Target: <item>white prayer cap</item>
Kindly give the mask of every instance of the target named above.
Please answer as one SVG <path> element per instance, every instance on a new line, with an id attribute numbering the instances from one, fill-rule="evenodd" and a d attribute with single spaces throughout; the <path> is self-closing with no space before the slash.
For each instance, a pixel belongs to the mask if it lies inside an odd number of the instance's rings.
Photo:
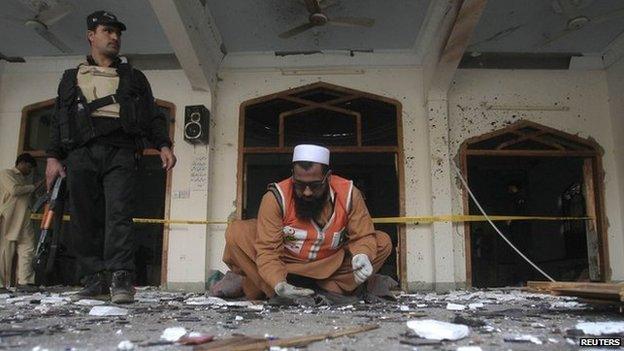
<path id="1" fill-rule="evenodd" d="M 329 165 L 330 153 L 329 149 L 324 147 L 310 144 L 299 144 L 294 149 L 292 162 L 302 161 L 306 161 Z"/>

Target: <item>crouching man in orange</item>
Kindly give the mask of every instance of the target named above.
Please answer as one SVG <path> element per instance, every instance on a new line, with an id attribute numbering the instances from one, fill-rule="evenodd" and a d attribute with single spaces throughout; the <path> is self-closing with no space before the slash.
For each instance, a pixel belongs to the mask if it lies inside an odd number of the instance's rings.
<path id="1" fill-rule="evenodd" d="M 371 217 L 360 192 L 351 181 L 332 174 L 329 165 L 330 151 L 324 147 L 313 145 L 297 145 L 294 150 L 292 168 L 292 177 L 270 185 L 261 202 L 257 219 L 232 222 L 226 230 L 226 244 L 223 260 L 235 274 L 242 276 L 242 290 L 248 299 L 278 296 L 292 299 L 314 295 L 314 290 L 298 286 L 288 281 L 286 277 L 304 277 L 312 280 L 321 291 L 348 296 L 362 283 L 379 270 L 391 252 L 392 246 L 389 236 L 385 233 L 374 229 Z"/>

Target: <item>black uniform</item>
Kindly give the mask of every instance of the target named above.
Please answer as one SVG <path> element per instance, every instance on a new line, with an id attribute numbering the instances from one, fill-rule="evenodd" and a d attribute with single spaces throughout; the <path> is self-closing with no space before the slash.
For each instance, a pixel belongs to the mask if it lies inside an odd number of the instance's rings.
<path id="1" fill-rule="evenodd" d="M 55 109 L 51 122 L 50 144 L 46 156 L 64 160 L 67 166 L 68 187 L 70 199 L 71 229 L 72 241 L 82 277 L 105 271 L 113 272 L 121 270 L 134 271 L 133 255 L 132 216 L 134 212 L 134 190 L 137 179 L 137 155 L 139 150 L 148 147 L 160 148 L 172 145 L 168 135 L 166 118 L 156 107 L 149 83 L 143 73 L 118 59 L 110 66 L 118 69 L 119 84 L 116 94 L 87 103 L 77 83 L 77 69 L 66 70 L 59 85 Z M 119 118 L 93 117 L 89 112 L 115 102 L 120 104 Z M 96 65 L 92 58 L 88 57 L 89 65 Z"/>

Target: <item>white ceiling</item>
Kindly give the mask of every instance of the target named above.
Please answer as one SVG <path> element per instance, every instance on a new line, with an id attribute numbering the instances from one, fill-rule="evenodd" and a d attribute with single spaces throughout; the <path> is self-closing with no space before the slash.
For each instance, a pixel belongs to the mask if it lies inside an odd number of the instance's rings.
<path id="1" fill-rule="evenodd" d="M 278 34 L 308 21 L 308 13 L 302 0 L 207 0 L 206 3 L 214 18 L 228 52 L 259 51 L 300 51 L 323 50 L 360 49 L 391 50 L 398 49 L 412 49 L 427 12 L 429 0 L 324 0 L 321 4 L 335 3 L 336 4 L 323 11 L 329 18 L 336 17 L 366 17 L 375 19 L 373 28 L 359 27 L 340 27 L 327 25 L 314 28 L 298 35 L 287 39 L 278 38 Z"/>
<path id="2" fill-rule="evenodd" d="M 574 31 L 547 45 L 543 45 L 547 39 L 559 34 L 566 28 L 567 19 L 565 15 L 556 12 L 553 6 L 553 0 L 489 0 L 480 21 L 473 35 L 472 42 L 466 51 L 495 52 L 544 53 L 582 53 L 587 54 L 602 53 L 613 40 L 620 34 L 624 33 L 624 0 L 565 0 L 580 4 L 574 8 L 574 16 L 583 15 L 591 19 L 607 14 L 614 14 L 617 9 L 623 10 L 619 17 L 600 23 L 589 23 L 579 31 Z"/>
<path id="3" fill-rule="evenodd" d="M 228 52 L 341 50 L 339 49 L 412 50 L 421 29 L 431 0 L 324 0 L 337 3 L 325 11 L 328 17 L 345 17 L 349 16 L 374 18 L 376 22 L 372 28 L 323 26 L 315 28 L 289 39 L 280 39 L 277 34 L 307 21 L 307 12 L 302 0 L 184 0 L 189 1 L 205 1 L 213 17 Z M 624 17 L 589 25 L 548 45 L 540 45 L 543 41 L 565 29 L 567 20 L 564 15 L 555 11 L 550 0 L 489 0 L 468 51 L 490 52 L 551 53 L 602 53 L 618 35 L 624 32 Z M 96 10 L 105 9 L 113 12 L 129 27 L 122 40 L 122 53 L 127 54 L 160 54 L 173 52 L 147 0 L 101 0 L 97 1 L 65 0 L 75 5 L 75 11 L 48 28 L 72 49 L 72 54 L 84 54 L 89 49 L 85 37 L 85 16 Z M 52 56 L 63 54 L 22 23 L 27 19 L 37 14 L 28 4 L 39 1 L 53 2 L 58 0 L 0 0 L 0 52 L 9 56 Z M 566 0 L 580 3 L 576 13 L 591 18 L 624 8 L 624 0 Z"/>
<path id="4" fill-rule="evenodd" d="M 145 54 L 168 53 L 173 52 L 147 0 L 100 0 L 96 1 L 74 0 L 66 0 L 74 6 L 75 10 L 57 22 L 50 26 L 49 30 L 73 50 L 73 54 L 86 54 L 88 50 L 88 44 L 86 38 L 86 15 L 98 10 L 108 10 L 117 15 L 119 20 L 126 24 L 128 30 L 122 34 L 122 52 L 126 54 Z M 28 5 L 38 0 L 0 0 L 0 52 L 8 56 L 52 56 L 64 54 L 39 36 L 34 30 L 23 25 L 27 19 L 33 18 L 36 14 L 36 10 Z"/>
<path id="5" fill-rule="evenodd" d="M 253 51 L 302 51 L 358 48 L 379 50 L 396 49 L 412 49 L 425 18 L 430 0 L 337 0 L 337 5 L 325 10 L 327 16 L 350 16 L 375 18 L 376 22 L 373 28 L 350 28 L 326 26 L 316 28 L 289 39 L 280 39 L 277 34 L 307 21 L 307 12 L 302 0 L 206 0 L 216 22 L 224 42 L 229 52 Z M 620 34 L 624 33 L 624 0 L 561 0 L 570 3 L 569 16 L 587 16 L 590 20 L 621 10 L 621 16 L 599 23 L 589 23 L 579 30 L 571 32 L 552 43 L 546 44 L 547 40 L 562 33 L 566 28 L 568 19 L 555 4 L 555 0 L 489 0 L 467 51 L 533 53 L 581 53 L 588 54 L 601 53 Z"/>

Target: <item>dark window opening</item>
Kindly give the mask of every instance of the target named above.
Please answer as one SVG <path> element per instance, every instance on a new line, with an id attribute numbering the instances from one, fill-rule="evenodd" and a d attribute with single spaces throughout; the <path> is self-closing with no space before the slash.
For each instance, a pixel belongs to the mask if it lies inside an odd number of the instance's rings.
<path id="1" fill-rule="evenodd" d="M 328 146 L 353 146 L 357 145 L 357 128 L 355 116 L 342 114 L 337 112 L 327 110 L 318 109 L 291 116 L 285 118 L 284 123 L 285 146 L 293 146 L 303 143 L 310 143 Z"/>
<path id="2" fill-rule="evenodd" d="M 279 144 L 279 114 L 288 111 L 302 107 L 299 104 L 281 99 L 275 99 L 248 106 L 245 111 L 245 134 L 244 147 L 251 147 L 272 146 L 277 147 Z"/>
<path id="3" fill-rule="evenodd" d="M 338 105 L 342 108 L 360 113 L 362 122 L 362 146 L 378 146 L 397 145 L 397 115 L 396 106 L 382 101 L 366 98 L 360 98 L 348 101 Z"/>
<path id="4" fill-rule="evenodd" d="M 309 101 L 318 102 L 325 102 L 333 100 L 341 97 L 346 94 L 335 91 L 330 90 L 325 88 L 320 88 L 322 89 L 308 90 L 298 94 L 294 94 L 293 96 L 304 99 Z"/>
<path id="5" fill-rule="evenodd" d="M 488 215 L 574 217 L 585 216 L 585 196 L 583 192 L 583 159 L 568 157 L 496 157 L 468 156 L 469 185 Z M 588 280 L 588 256 L 586 234 L 586 222 L 582 220 L 561 221 L 496 221 L 497 226 L 517 248 L 556 280 L 567 281 Z M 519 286 L 530 280 L 546 279 L 509 247 L 487 222 L 475 222 L 470 225 L 472 267 L 472 282 L 474 287 Z M 481 215 L 479 211 L 471 200 L 470 214 Z"/>
<path id="6" fill-rule="evenodd" d="M 517 150 L 554 150 L 557 148 L 553 146 L 545 143 L 534 140 L 527 140 L 525 141 L 519 142 L 508 146 L 504 149 Z"/>

